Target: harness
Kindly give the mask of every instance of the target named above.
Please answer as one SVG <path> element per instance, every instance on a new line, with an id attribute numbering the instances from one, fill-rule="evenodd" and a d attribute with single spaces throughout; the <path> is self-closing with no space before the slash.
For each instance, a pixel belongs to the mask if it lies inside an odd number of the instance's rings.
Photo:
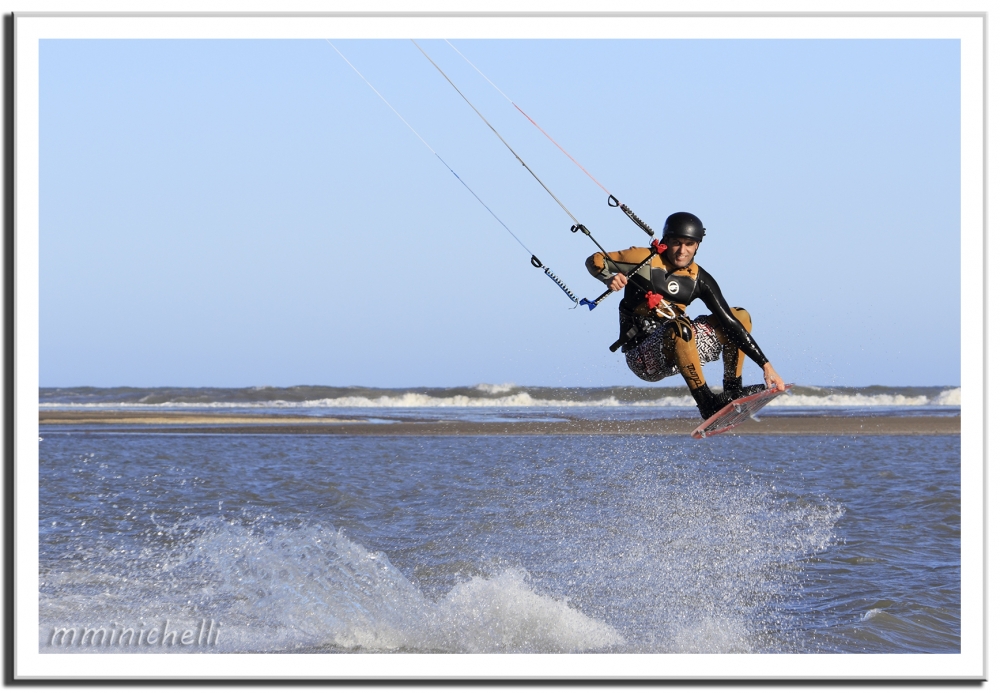
<path id="1" fill-rule="evenodd" d="M 614 352 L 621 348 L 625 351 L 629 351 L 647 336 L 658 329 L 665 323 L 669 323 L 676 336 L 680 336 L 685 341 L 690 341 L 693 337 L 693 325 L 681 305 L 666 300 L 663 296 L 655 291 L 652 283 L 638 274 L 639 270 L 649 264 L 656 255 L 664 252 L 668 247 L 654 238 L 651 242 L 651 253 L 646 259 L 631 270 L 625 277 L 646 290 L 643 298 L 649 312 L 645 315 L 639 315 L 619 309 L 621 329 L 619 339 L 610 346 L 609 350 Z M 593 307 L 611 293 L 610 289 L 595 301 Z"/>
<path id="2" fill-rule="evenodd" d="M 674 334 L 687 342 L 693 338 L 693 326 L 689 317 L 678 305 L 666 301 L 657 294 L 650 293 L 649 301 L 656 300 L 657 304 L 650 315 L 641 316 L 620 312 L 621 326 L 621 333 L 619 339 L 610 346 L 609 350 L 614 352 L 621 348 L 624 352 L 629 351 L 667 322 Z"/>

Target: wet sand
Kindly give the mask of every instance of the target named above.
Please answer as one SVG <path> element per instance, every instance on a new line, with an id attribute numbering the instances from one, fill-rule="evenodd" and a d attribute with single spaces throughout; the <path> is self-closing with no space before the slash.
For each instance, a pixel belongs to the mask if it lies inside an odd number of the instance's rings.
<path id="1" fill-rule="evenodd" d="M 399 435 L 403 436 L 440 435 L 689 435 L 701 421 L 697 419 L 653 419 L 634 421 L 597 421 L 593 420 L 476 422 L 428 420 L 412 420 L 389 423 L 371 423 L 354 419 L 274 415 L 244 415 L 178 412 L 69 411 L 44 410 L 39 415 L 40 426 L 67 425 L 101 432 L 124 431 L 135 433 L 268 434 Z M 961 417 L 914 416 L 830 417 L 808 416 L 762 416 L 759 421 L 749 421 L 728 435 L 959 435 L 961 424 Z"/>
<path id="2" fill-rule="evenodd" d="M 315 417 L 291 415 L 257 415 L 178 412 L 92 411 L 78 411 L 43 410 L 39 414 L 39 425 L 58 424 L 84 424 L 153 425 L 222 425 L 227 424 L 244 425 L 280 423 L 289 425 L 312 424 L 364 423 L 364 420 L 333 417 Z"/>

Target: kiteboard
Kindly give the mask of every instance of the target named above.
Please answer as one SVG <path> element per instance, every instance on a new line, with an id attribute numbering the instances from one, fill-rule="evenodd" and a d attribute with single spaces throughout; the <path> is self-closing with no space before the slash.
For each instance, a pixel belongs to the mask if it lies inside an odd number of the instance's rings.
<path id="1" fill-rule="evenodd" d="M 692 432 L 691 437 L 698 439 L 705 438 L 732 430 L 752 417 L 774 399 L 783 393 L 775 387 L 731 401 Z M 791 385 L 785 384 L 785 391 L 791 390 Z"/>

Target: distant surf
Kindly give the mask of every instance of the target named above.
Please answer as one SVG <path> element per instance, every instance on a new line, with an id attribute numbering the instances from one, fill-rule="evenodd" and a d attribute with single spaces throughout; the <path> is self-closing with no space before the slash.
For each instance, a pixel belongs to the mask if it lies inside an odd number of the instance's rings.
<path id="1" fill-rule="evenodd" d="M 106 408 L 219 408 L 392 409 L 481 408 L 596 408 L 691 407 L 695 404 L 684 387 L 596 387 L 566 388 L 522 386 L 513 384 L 479 384 L 475 386 L 391 388 L 308 386 L 280 387 L 259 386 L 243 388 L 124 387 L 108 388 L 83 387 L 61 388 L 39 388 L 40 407 L 55 408 L 95 407 Z M 934 387 L 829 387 L 797 385 L 794 392 L 775 401 L 770 408 L 814 409 L 859 408 L 903 408 L 910 409 L 957 408 L 961 406 L 961 388 L 948 386 Z"/>

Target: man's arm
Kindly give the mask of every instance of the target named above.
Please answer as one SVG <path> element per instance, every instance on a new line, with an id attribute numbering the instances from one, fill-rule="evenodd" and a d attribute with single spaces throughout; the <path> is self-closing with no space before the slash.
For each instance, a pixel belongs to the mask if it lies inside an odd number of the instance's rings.
<path id="1" fill-rule="evenodd" d="M 784 383 L 753 338 L 732 314 L 731 310 L 714 278 L 703 268 L 699 267 L 699 291 L 697 297 L 702 299 L 711 312 L 719 321 L 720 328 L 729 339 L 745 354 L 759 366 L 763 369 L 765 382 L 769 387 L 777 386 L 780 392 L 784 390 Z"/>
<path id="2" fill-rule="evenodd" d="M 618 290 L 624 286 L 626 282 L 625 278 L 616 279 L 617 275 L 626 274 L 644 261 L 648 259 L 650 250 L 644 247 L 632 247 L 626 250 L 610 252 L 607 256 L 599 252 L 587 258 L 586 265 L 591 275 L 595 277 L 611 288 Z M 616 288 L 611 282 L 621 284 Z"/>

